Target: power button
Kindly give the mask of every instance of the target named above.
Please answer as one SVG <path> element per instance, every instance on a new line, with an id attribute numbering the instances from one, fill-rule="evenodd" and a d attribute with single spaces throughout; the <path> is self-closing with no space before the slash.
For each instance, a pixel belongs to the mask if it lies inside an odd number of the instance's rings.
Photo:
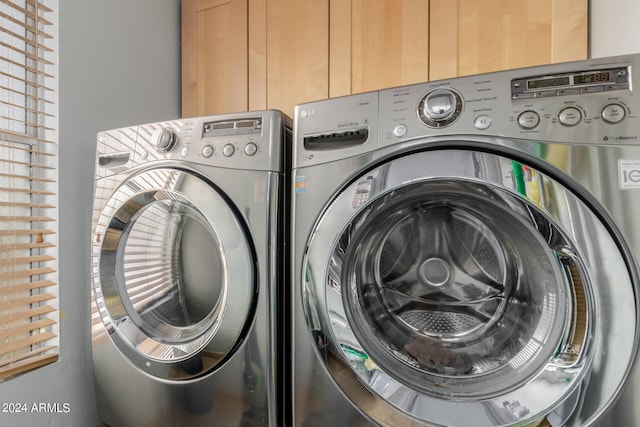
<path id="1" fill-rule="evenodd" d="M 406 125 L 404 124 L 398 124 L 393 130 L 392 132 L 394 136 L 398 137 L 398 138 L 403 136 L 407 133 L 408 129 Z"/>

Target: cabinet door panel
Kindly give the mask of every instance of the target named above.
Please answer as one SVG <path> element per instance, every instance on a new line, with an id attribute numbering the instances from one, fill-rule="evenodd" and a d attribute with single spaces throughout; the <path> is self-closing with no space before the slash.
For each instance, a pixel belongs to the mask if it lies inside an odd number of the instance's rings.
<path id="1" fill-rule="evenodd" d="M 304 102 L 328 98 L 328 56 L 329 0 L 267 0 L 266 53 L 266 91 L 267 107 L 280 110 L 291 116 L 295 105 Z"/>
<path id="2" fill-rule="evenodd" d="M 463 0 L 431 0 L 430 17 L 431 34 L 430 41 L 430 80 L 550 63 L 582 59 L 587 58 L 588 24 L 588 0 Z"/>
<path id="3" fill-rule="evenodd" d="M 428 79 L 429 56 L 429 1 L 419 0 L 331 0 L 330 45 L 331 70 L 330 91 L 331 96 L 336 96 L 425 81 Z"/>
<path id="4" fill-rule="evenodd" d="M 248 81 L 247 0 L 182 0 L 182 46 L 183 94 L 182 113 L 184 117 L 243 111 L 248 109 Z"/>

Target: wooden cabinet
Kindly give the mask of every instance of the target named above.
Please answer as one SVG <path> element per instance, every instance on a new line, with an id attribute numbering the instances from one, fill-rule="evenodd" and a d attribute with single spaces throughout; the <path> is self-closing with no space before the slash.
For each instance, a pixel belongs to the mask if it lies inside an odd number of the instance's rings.
<path id="1" fill-rule="evenodd" d="M 248 51 L 247 0 L 184 0 L 182 4 L 182 111 L 183 117 L 238 111 L 246 111 L 248 107 Z"/>
<path id="2" fill-rule="evenodd" d="M 430 80 L 559 62 L 586 59 L 588 46 L 588 0 L 430 0 Z"/>
<path id="3" fill-rule="evenodd" d="M 329 51 L 330 57 L 330 97 L 425 81 L 429 79 L 429 1 L 419 0 L 331 0 Z"/>
<path id="4" fill-rule="evenodd" d="M 284 111 L 292 115 L 294 106 L 301 102 L 329 97 L 329 35 L 329 0 L 182 0 L 182 113 L 184 117 L 271 108 Z"/>
<path id="5" fill-rule="evenodd" d="M 491 71 L 586 58 L 588 34 L 588 0 L 234 0 L 183 0 L 183 116 L 190 116 L 274 108 L 293 116 L 293 106 L 302 102 L 425 81 Z"/>
<path id="6" fill-rule="evenodd" d="M 329 0 L 249 0 L 249 11 L 249 84 L 250 88 L 249 101 L 250 109 L 278 109 L 291 116 L 295 105 L 299 103 L 328 97 L 329 77 L 328 79 L 329 55 L 328 39 Z"/>

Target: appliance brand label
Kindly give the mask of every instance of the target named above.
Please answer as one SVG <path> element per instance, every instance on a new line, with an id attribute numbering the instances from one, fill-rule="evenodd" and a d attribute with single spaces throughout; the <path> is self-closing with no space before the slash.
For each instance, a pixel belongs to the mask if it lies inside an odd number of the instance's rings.
<path id="1" fill-rule="evenodd" d="M 640 159 L 619 159 L 618 162 L 619 184 L 619 188 L 623 190 L 628 189 L 640 189 Z"/>

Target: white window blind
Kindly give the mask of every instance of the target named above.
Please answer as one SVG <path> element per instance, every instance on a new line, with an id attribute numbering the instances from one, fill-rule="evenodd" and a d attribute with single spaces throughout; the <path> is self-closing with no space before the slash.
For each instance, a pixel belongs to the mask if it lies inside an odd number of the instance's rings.
<path id="1" fill-rule="evenodd" d="M 55 361 L 58 356 L 58 324 L 56 273 L 57 259 L 57 195 L 57 138 L 55 114 L 57 61 L 55 36 L 58 30 L 51 20 L 57 6 L 56 0 L 0 0 L 0 380 Z"/>

